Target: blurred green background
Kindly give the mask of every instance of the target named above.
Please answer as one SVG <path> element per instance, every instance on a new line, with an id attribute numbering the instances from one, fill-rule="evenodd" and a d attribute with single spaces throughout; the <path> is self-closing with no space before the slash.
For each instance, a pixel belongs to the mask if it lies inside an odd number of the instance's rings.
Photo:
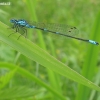
<path id="1" fill-rule="evenodd" d="M 87 39 L 91 39 L 100 42 L 100 21 L 97 19 L 100 19 L 100 0 L 16 0 L 18 1 L 10 0 L 6 0 L 4 1 L 0 0 L 0 2 L 10 2 L 10 5 L 0 5 L 0 21 L 5 24 L 9 26 L 11 26 L 10 21 L 10 19 L 14 18 L 19 19 L 24 19 L 30 21 L 42 22 L 47 23 L 54 23 L 65 24 L 77 27 L 78 28 L 80 37 Z M 84 42 L 79 41 L 77 40 L 66 38 L 62 38 L 58 37 L 52 38 L 52 36 L 47 36 L 45 32 L 29 29 L 28 30 L 27 38 L 29 39 L 41 48 L 43 49 L 53 56 L 61 62 L 67 65 L 71 68 L 96 84 L 99 85 L 100 81 L 99 75 L 100 71 L 100 47 Z M 91 90 L 87 87 L 86 87 L 66 78 L 65 77 L 52 72 L 42 66 L 37 62 L 35 62 L 26 57 L 15 50 L 9 46 L 2 42 L 0 42 L 0 62 L 6 62 L 14 64 L 19 66 L 25 69 L 33 74 L 41 80 L 47 84 L 48 84 L 66 98 L 66 100 L 100 100 L 100 93 L 96 92 L 95 90 Z M 33 90 L 33 96 L 32 94 L 27 96 L 23 95 L 19 98 L 15 95 L 15 100 L 60 100 L 62 99 L 58 97 L 57 96 L 50 93 L 47 89 L 42 86 L 39 85 L 35 82 L 29 80 L 22 76 L 18 74 L 13 75 L 13 79 L 9 80 L 9 82 L 4 88 L 4 89 L 14 87 L 15 90 L 19 88 L 25 87 L 20 91 L 26 91 L 31 88 Z M 1 71 L 0 69 L 0 74 L 1 76 L 8 72 L 8 70 L 6 70 L 2 69 Z M 9 93 L 11 94 L 7 95 L 9 100 L 14 100 L 11 95 L 9 98 L 9 96 L 13 93 Z M 15 89 L 15 85 L 18 88 L 16 89 Z M 30 92 L 32 90 L 29 90 L 29 94 Z M 27 87 L 28 89 L 25 88 Z M 8 90 L 3 90 L 6 91 Z"/>

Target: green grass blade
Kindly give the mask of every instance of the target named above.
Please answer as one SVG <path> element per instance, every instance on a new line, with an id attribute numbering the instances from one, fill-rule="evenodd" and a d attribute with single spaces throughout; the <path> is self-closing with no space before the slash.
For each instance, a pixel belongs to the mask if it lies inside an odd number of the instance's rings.
<path id="1" fill-rule="evenodd" d="M 87 79 L 92 80 L 93 76 L 94 78 L 95 69 L 97 65 L 98 54 L 99 52 L 99 47 L 98 46 L 90 45 L 89 46 L 87 54 L 85 58 L 85 62 L 83 66 L 82 75 L 86 77 Z M 100 38 L 100 33 L 99 35 L 100 31 L 100 12 L 97 16 L 97 17 L 94 24 L 93 28 L 91 32 L 91 38 L 93 38 L 95 40 L 100 41 L 99 36 Z M 78 94 L 76 100 L 87 100 L 88 98 L 88 94 L 89 96 L 90 89 L 85 87 L 82 85 L 79 86 Z"/>
<path id="2" fill-rule="evenodd" d="M 24 99 L 28 100 L 28 98 L 32 98 L 29 100 L 33 100 L 31 99 L 35 98 L 35 96 L 44 91 L 38 90 L 34 90 L 34 88 L 29 88 L 25 86 L 18 86 L 11 88 L 7 88 L 3 90 L 0 91 L 0 100 L 13 100 L 14 99 L 19 100 L 20 98 L 20 100 Z"/>
<path id="3" fill-rule="evenodd" d="M 27 8 L 28 8 L 28 12 L 29 12 L 31 17 L 29 18 L 34 19 L 32 20 L 37 22 L 38 19 L 37 18 L 35 8 L 36 4 L 35 6 L 36 2 L 37 4 L 36 0 L 32 1 L 33 0 L 24 0 Z M 43 38 L 42 34 L 40 30 L 36 30 L 39 32 L 37 32 L 38 36 L 39 44 L 45 51 L 46 49 L 46 48 Z"/>
<path id="4" fill-rule="evenodd" d="M 17 70 L 18 69 L 13 69 L 13 70 L 0 77 L 0 89 L 4 88 L 9 82 L 15 74 Z"/>
<path id="5" fill-rule="evenodd" d="M 88 80 L 84 77 L 79 74 L 62 63 L 56 59 L 54 57 L 50 55 L 39 47 L 27 39 L 27 41 L 23 36 L 19 38 L 21 39 L 17 40 L 17 39 L 19 35 L 18 33 L 16 34 L 11 35 L 13 36 L 8 37 L 9 34 L 11 34 L 11 32 L 7 30 L 7 26 L 4 24 L 0 22 L 0 40 L 4 42 L 12 47 L 16 50 L 20 52 L 24 55 L 32 60 L 37 62 L 45 67 L 58 73 L 72 80 L 77 82 L 78 83 L 82 84 L 98 91 L 100 91 L 100 87 L 96 86 L 95 84 Z"/>
<path id="6" fill-rule="evenodd" d="M 40 80 L 32 74 L 30 73 L 26 70 L 22 68 L 12 64 L 6 63 L 1 62 L 0 64 L 0 68 L 6 68 L 11 70 L 15 70 L 13 69 L 17 68 L 17 72 L 21 75 L 31 80 L 36 82 L 38 84 L 44 87 L 53 94 L 57 97 L 61 99 L 62 100 L 66 100 L 64 97 L 55 90 Z"/>
<path id="7" fill-rule="evenodd" d="M 58 74 L 53 72 L 52 70 L 47 69 L 47 71 L 49 79 L 50 85 L 52 85 L 52 87 L 59 91 L 59 93 L 63 94 L 62 93 L 60 83 L 61 81 Z M 35 21 L 37 21 L 38 17 L 37 19 L 36 13 L 36 9 L 35 11 L 36 4 L 38 4 L 37 0 L 34 0 L 34 2 L 31 0 L 25 0 L 26 6 L 27 7 L 32 19 Z M 46 50 L 46 46 L 44 41 L 43 36 L 41 33 L 42 32 L 38 30 L 38 37 L 39 43 L 42 49 Z M 52 49 L 52 53 L 54 55 L 56 54 L 54 53 Z M 53 44 L 52 43 L 52 48 L 51 49 L 53 48 Z M 51 44 L 50 42 L 49 45 Z M 54 100 L 56 99 L 55 97 Z"/>

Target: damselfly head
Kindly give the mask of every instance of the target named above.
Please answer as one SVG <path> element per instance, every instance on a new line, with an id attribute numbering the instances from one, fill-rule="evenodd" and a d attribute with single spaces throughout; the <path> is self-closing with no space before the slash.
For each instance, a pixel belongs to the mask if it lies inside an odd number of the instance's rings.
<path id="1" fill-rule="evenodd" d="M 14 19 L 11 19 L 10 22 L 12 23 L 14 23 L 18 20 Z"/>

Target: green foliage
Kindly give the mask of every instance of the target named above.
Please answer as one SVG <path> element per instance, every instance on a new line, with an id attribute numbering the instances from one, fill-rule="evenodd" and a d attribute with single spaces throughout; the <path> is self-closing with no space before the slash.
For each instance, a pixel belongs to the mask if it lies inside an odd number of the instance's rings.
<path id="1" fill-rule="evenodd" d="M 63 100 L 65 100 L 65 98 L 52 88 L 51 87 L 47 85 L 36 77 L 30 73 L 26 70 L 21 68 L 18 68 L 18 66 L 13 65 L 6 63 L 0 63 L 0 67 L 2 68 L 7 68 L 11 70 L 17 67 L 18 73 L 27 78 L 31 80 L 36 82 L 38 84 L 44 87 L 48 90 L 55 95 L 57 96 L 55 97 L 58 97 Z M 22 98 L 24 97 L 20 95 L 21 99 Z M 12 74 L 11 72 L 10 77 Z M 1 83 L 2 85 L 2 80 Z M 6 67 L 6 66 L 7 66 L 8 67 Z M 4 82 L 3 81 L 3 83 L 4 83 Z M 6 83 L 6 82 L 5 81 L 5 83 Z M 13 90 L 13 89 L 12 88 L 12 90 Z M 18 88 L 18 90 L 19 90 L 19 89 Z M 7 90 L 6 89 L 6 91 L 7 91 Z M 23 91 L 23 90 L 22 89 L 22 91 Z M 2 92 L 1 93 L 2 95 Z M 16 91 L 16 93 L 17 93 L 17 92 Z M 14 94 L 15 94 L 15 93 L 14 92 Z M 19 94 L 19 93 L 18 92 L 18 94 Z M 25 96 L 25 95 L 24 94 L 24 96 Z M 26 94 L 26 96 L 27 96 L 27 95 Z"/>
<path id="2" fill-rule="evenodd" d="M 7 88 L 2 91 L 0 91 L 0 99 L 3 100 L 5 99 L 10 100 L 16 98 L 16 100 L 19 99 L 17 100 L 21 100 L 21 98 L 27 99 L 28 100 L 28 99 L 31 100 L 34 98 L 35 99 L 36 98 L 37 99 L 39 98 L 35 97 L 37 95 L 41 92 L 45 90 L 41 90 L 35 91 L 33 87 L 33 89 L 25 86 L 20 86 L 22 87 L 18 86 L 20 87 Z M 13 95 L 12 96 L 12 94 L 13 94 Z"/>
<path id="3" fill-rule="evenodd" d="M 96 82 L 99 80 L 99 74 L 100 70 L 98 67 L 100 66 L 99 61 L 100 61 L 99 52 L 99 46 L 97 46 L 90 44 L 71 39 L 66 38 L 61 40 L 58 38 L 53 40 L 52 37 L 48 37 L 45 32 L 43 35 L 40 31 L 31 29 L 28 30 L 27 39 L 23 38 L 23 36 L 18 40 L 19 33 L 11 35 L 10 37 L 7 36 L 13 32 L 13 30 L 7 28 L 11 26 L 9 21 L 11 18 L 24 19 L 31 21 L 44 22 L 51 23 L 61 23 L 70 25 L 75 26 L 79 29 L 79 36 L 83 38 L 92 39 L 100 42 L 99 35 L 100 31 L 99 26 L 100 28 L 100 22 L 99 20 L 100 16 L 100 12 L 98 12 L 100 9 L 100 0 L 73 0 L 75 1 L 69 0 L 49 0 L 45 1 L 41 0 L 18 0 L 16 1 L 10 0 L 11 4 L 10 6 L 1 6 L 0 13 L 0 40 L 3 42 L 0 42 L 0 67 L 3 67 L 0 71 L 0 80 L 2 79 L 3 85 L 2 90 L 0 90 L 0 97 L 3 99 L 29 100 L 33 100 L 33 98 L 36 100 L 66 100 L 94 100 L 99 99 L 99 93 L 94 92 L 93 90 L 100 91 L 100 87 L 96 86 L 100 84 Z M 11 70 L 6 72 L 5 68 Z M 90 32 L 90 37 L 88 36 Z M 7 81 L 3 81 L 3 79 L 6 80 Z M 16 71 L 16 67 L 18 67 L 17 69 Z"/>
<path id="4" fill-rule="evenodd" d="M 14 75 L 16 71 L 16 69 L 14 69 L 14 70 L 10 72 L 5 75 L 4 74 L 1 78 L 0 76 L 0 89 L 4 88 L 6 85 L 7 84 L 8 84 L 11 79 Z"/>

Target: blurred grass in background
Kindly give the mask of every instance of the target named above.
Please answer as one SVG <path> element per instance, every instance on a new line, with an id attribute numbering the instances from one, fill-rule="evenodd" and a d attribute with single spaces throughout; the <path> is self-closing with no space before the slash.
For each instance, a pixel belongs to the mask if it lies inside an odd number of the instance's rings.
<path id="1" fill-rule="evenodd" d="M 67 25 L 76 26 L 79 30 L 79 35 L 84 38 L 88 39 L 92 39 L 97 41 L 100 42 L 99 37 L 100 37 L 99 32 L 100 34 L 100 20 L 99 22 L 100 14 L 99 12 L 100 8 L 100 1 L 98 0 L 67 0 L 44 0 L 46 1 L 40 0 L 17 0 L 16 2 L 12 0 L 10 0 L 11 4 L 10 6 L 0 6 L 0 21 L 10 26 L 10 22 L 9 21 L 11 18 L 24 19 L 31 21 L 33 21 L 50 23 L 69 24 Z M 60 61 L 84 76 L 90 80 L 97 84 L 99 84 L 99 77 L 100 68 L 99 70 L 100 63 L 99 65 L 100 60 L 99 47 L 86 43 L 71 39 L 65 38 L 67 39 L 60 40 L 56 38 L 54 39 L 51 37 L 46 36 L 45 33 L 41 33 L 40 31 L 32 30 L 28 30 L 28 39 L 29 39 L 48 52 Z M 6 62 L 13 63 L 20 66 L 25 69 L 26 69 L 33 74 L 46 83 L 50 84 L 54 89 L 64 96 L 69 100 L 99 100 L 99 93 L 92 91 L 88 88 L 78 84 L 62 76 L 55 73 L 50 70 L 46 69 L 37 62 L 32 61 L 28 58 L 21 54 L 2 42 L 0 42 L 0 61 Z M 10 81 L 9 85 L 6 87 L 21 86 L 33 87 L 35 91 L 42 90 L 44 91 L 37 93 L 36 98 L 35 96 L 33 97 L 37 100 L 58 100 L 56 96 L 53 96 L 47 91 L 42 87 L 37 85 L 35 82 L 32 82 L 19 75 L 15 75 L 12 81 Z M 5 73 L 7 72 L 5 70 L 1 70 L 1 75 Z"/>

